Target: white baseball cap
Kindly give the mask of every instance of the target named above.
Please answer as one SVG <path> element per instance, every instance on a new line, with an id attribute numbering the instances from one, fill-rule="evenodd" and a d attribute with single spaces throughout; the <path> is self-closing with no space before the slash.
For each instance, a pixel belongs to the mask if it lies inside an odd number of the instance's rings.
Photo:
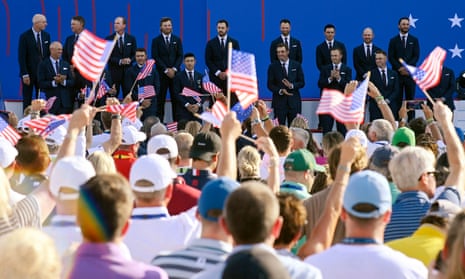
<path id="1" fill-rule="evenodd" d="M 74 190 L 79 191 L 79 187 L 92 177 L 95 176 L 95 172 L 94 168 L 90 162 L 83 157 L 79 156 L 71 156 L 63 158 L 56 162 L 55 166 L 52 170 L 50 177 L 50 190 L 53 195 L 59 199 L 64 200 L 74 200 L 78 198 L 78 193 L 60 193 L 60 188 L 69 188 Z"/>
<path id="2" fill-rule="evenodd" d="M 153 192 L 165 189 L 168 185 L 172 184 L 174 178 L 176 178 L 176 174 L 171 167 L 168 161 L 163 157 L 157 154 L 149 154 L 138 158 L 131 167 L 129 179 L 131 186 L 134 191 L 141 192 Z M 149 181 L 153 185 L 149 186 L 138 186 L 134 184 L 141 180 L 145 180 Z"/>
<path id="3" fill-rule="evenodd" d="M 176 158 L 178 155 L 178 149 L 177 144 L 175 140 L 172 136 L 161 134 L 163 135 L 158 135 L 153 137 L 149 139 L 147 146 L 147 154 L 157 154 L 157 150 L 164 148 L 166 149 L 170 152 L 166 154 L 159 154 L 167 159 Z"/>
<path id="4" fill-rule="evenodd" d="M 367 148 L 369 140 L 368 139 L 366 135 L 363 131 L 356 129 L 352 129 L 348 131 L 347 132 L 345 136 L 345 140 L 347 140 L 352 137 L 355 137 L 359 139 L 361 145 L 365 148 Z"/>
<path id="5" fill-rule="evenodd" d="M 146 138 L 146 134 L 137 130 L 135 127 L 131 126 L 124 126 L 122 130 L 122 144 L 125 145 L 130 145 L 135 144 L 139 142 L 143 142 Z"/>
<path id="6" fill-rule="evenodd" d="M 8 141 L 4 138 L 0 136 L 0 165 L 2 168 L 6 168 L 11 165 L 14 161 L 18 153 L 17 149 Z"/>

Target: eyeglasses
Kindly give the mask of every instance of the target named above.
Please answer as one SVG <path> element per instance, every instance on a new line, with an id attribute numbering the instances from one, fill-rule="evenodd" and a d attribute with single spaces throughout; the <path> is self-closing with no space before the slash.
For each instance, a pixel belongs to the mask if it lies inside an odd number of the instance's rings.
<path id="1" fill-rule="evenodd" d="M 436 177 L 440 174 L 439 173 L 438 171 L 427 171 L 429 172 L 425 172 L 428 176 L 432 176 Z M 417 180 L 421 180 L 421 175 L 420 178 Z"/>

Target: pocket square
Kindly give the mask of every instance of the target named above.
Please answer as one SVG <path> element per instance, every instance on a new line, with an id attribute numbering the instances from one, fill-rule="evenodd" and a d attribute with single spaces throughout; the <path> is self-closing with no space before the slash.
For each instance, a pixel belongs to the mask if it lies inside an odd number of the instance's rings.
<path id="1" fill-rule="evenodd" d="M 340 72 L 340 75 L 345 75 L 347 73 L 343 72 Z"/>
<path id="2" fill-rule="evenodd" d="M 395 77 L 390 77 L 390 79 L 395 79 Z"/>
<path id="3" fill-rule="evenodd" d="M 295 44 L 290 47 L 297 47 L 297 45 Z"/>
<path id="4" fill-rule="evenodd" d="M 409 42 L 410 45 L 413 45 L 413 42 Z"/>
<path id="5" fill-rule="evenodd" d="M 65 71 L 69 69 L 65 67 L 62 69 L 65 70 Z"/>
<path id="6" fill-rule="evenodd" d="M 450 76 L 450 74 L 448 73 L 446 73 L 445 76 Z"/>
<path id="7" fill-rule="evenodd" d="M 129 42 L 130 43 L 125 44 L 128 46 L 131 46 L 133 44 Z"/>
<path id="8" fill-rule="evenodd" d="M 176 44 L 175 40 L 174 42 L 173 40 L 172 44 Z"/>
<path id="9" fill-rule="evenodd" d="M 48 44 L 50 42 L 48 41 L 44 41 L 44 44 Z"/>
<path id="10" fill-rule="evenodd" d="M 293 72 L 297 70 L 298 69 L 291 69 L 292 72 L 293 70 Z"/>

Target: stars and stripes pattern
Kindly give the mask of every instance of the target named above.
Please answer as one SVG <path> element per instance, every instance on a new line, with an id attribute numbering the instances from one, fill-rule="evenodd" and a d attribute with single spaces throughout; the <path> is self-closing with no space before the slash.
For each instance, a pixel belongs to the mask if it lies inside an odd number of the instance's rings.
<path id="1" fill-rule="evenodd" d="M 84 78 L 94 82 L 98 81 L 111 54 L 116 41 L 107 41 L 96 36 L 87 30 L 84 30 L 80 33 L 78 41 L 74 44 L 74 51 L 72 59 L 72 63 L 79 71 Z"/>
<path id="2" fill-rule="evenodd" d="M 222 126 L 221 125 L 222 121 L 228 111 L 226 105 L 225 105 L 220 101 L 216 101 L 212 107 L 211 112 L 203 112 L 200 116 L 201 119 L 210 123 L 216 127 Z"/>
<path id="3" fill-rule="evenodd" d="M 49 135 L 56 129 L 60 126 L 64 124 L 68 120 L 64 119 L 56 119 L 50 121 L 44 130 L 40 131 L 39 135 L 45 138 Z"/>
<path id="4" fill-rule="evenodd" d="M 202 85 L 204 89 L 205 90 L 211 94 L 213 94 L 220 93 L 222 90 L 212 82 L 210 81 L 209 76 L 207 70 L 206 73 L 203 77 L 202 80 Z"/>
<path id="5" fill-rule="evenodd" d="M 256 69 L 255 60 L 255 56 L 250 53 L 234 50 L 232 50 L 231 58 L 230 81 L 230 89 L 235 92 L 238 99 L 241 105 L 244 109 L 248 107 L 253 103 L 258 100 L 258 90 Z"/>
<path id="6" fill-rule="evenodd" d="M 52 96 L 54 97 L 50 97 L 46 102 L 44 110 L 47 112 L 53 107 L 53 105 L 57 98 L 56 96 Z"/>
<path id="7" fill-rule="evenodd" d="M 274 127 L 275 125 L 275 127 L 280 125 L 279 122 L 278 118 L 275 118 L 271 120 L 273 125 Z"/>
<path id="8" fill-rule="evenodd" d="M 148 86 L 139 87 L 138 92 L 138 100 L 147 99 L 152 97 L 156 95 L 155 89 L 153 85 L 146 85 Z"/>
<path id="9" fill-rule="evenodd" d="M 184 87 L 180 95 L 182 95 L 188 97 L 193 97 L 196 102 L 200 103 L 201 101 L 201 96 L 203 96 L 202 94 L 191 89 L 187 87 Z"/>
<path id="10" fill-rule="evenodd" d="M 139 73 L 136 78 L 137 81 L 146 78 L 152 71 L 153 67 L 155 63 L 155 60 L 153 59 L 148 59 L 145 64 Z"/>
<path id="11" fill-rule="evenodd" d="M 132 102 L 128 104 L 118 105 L 114 105 L 106 106 L 106 111 L 110 112 L 111 113 L 119 113 L 123 116 L 127 118 L 132 122 L 134 123 L 136 121 L 137 117 L 137 112 L 138 102 Z"/>
<path id="12" fill-rule="evenodd" d="M 406 64 L 405 61 L 401 60 L 402 65 L 407 69 L 412 77 L 420 88 L 424 91 L 435 86 L 440 82 L 442 71 L 443 63 L 445 59 L 446 55 L 446 51 L 440 47 L 436 47 L 428 56 L 418 68 L 417 67 Z"/>
<path id="13" fill-rule="evenodd" d="M 105 80 L 101 80 L 97 94 L 97 99 L 100 99 L 110 90 L 110 86 L 107 84 Z"/>
<path id="14" fill-rule="evenodd" d="M 301 119 L 306 123 L 308 124 L 308 119 L 303 116 L 302 114 L 298 113 L 296 116 L 296 118 L 300 118 Z"/>
<path id="15" fill-rule="evenodd" d="M 36 132 L 38 135 L 43 134 L 51 122 L 55 121 L 62 120 L 68 121 L 71 117 L 73 115 L 69 114 L 63 114 L 55 116 L 51 115 L 36 119 L 32 119 L 25 122 L 24 125 L 30 128 Z"/>
<path id="16" fill-rule="evenodd" d="M 167 131 L 172 133 L 176 133 L 177 131 L 178 122 L 174 122 L 166 124 Z"/>
<path id="17" fill-rule="evenodd" d="M 0 136 L 4 138 L 8 141 L 14 146 L 15 146 L 18 141 L 21 137 L 21 135 L 20 134 L 16 132 L 16 130 L 12 127 L 1 117 L 0 118 Z"/>
<path id="18" fill-rule="evenodd" d="M 331 89 L 323 89 L 323 90 L 319 105 L 316 112 L 318 114 L 329 114 L 335 118 L 338 121 L 342 123 L 362 123 L 364 118 L 365 101 L 368 87 L 368 79 L 365 79 L 355 90 L 352 94 L 346 95 L 339 91 Z"/>

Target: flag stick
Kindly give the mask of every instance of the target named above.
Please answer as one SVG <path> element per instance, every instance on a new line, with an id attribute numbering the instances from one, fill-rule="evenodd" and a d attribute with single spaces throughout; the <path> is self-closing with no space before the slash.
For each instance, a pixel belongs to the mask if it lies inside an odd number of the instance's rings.
<path id="1" fill-rule="evenodd" d="M 426 92 L 426 90 L 422 90 L 422 91 L 429 101 L 433 104 L 435 103 L 435 102 L 429 94 L 429 93 Z M 401 63 L 405 63 L 403 59 L 401 58 L 399 58 L 399 60 Z"/>
<path id="2" fill-rule="evenodd" d="M 101 85 L 102 82 L 105 78 L 106 73 L 104 72 L 102 75 L 101 80 L 100 78 L 99 84 Z M 97 95 L 99 94 L 95 94 L 94 103 L 93 105 L 95 108 L 97 100 Z"/>
<path id="3" fill-rule="evenodd" d="M 227 77 L 227 110 L 229 111 L 231 99 L 231 94 L 230 90 L 231 84 L 231 69 L 232 51 L 232 42 L 229 42 L 228 45 L 228 58 Z"/>

